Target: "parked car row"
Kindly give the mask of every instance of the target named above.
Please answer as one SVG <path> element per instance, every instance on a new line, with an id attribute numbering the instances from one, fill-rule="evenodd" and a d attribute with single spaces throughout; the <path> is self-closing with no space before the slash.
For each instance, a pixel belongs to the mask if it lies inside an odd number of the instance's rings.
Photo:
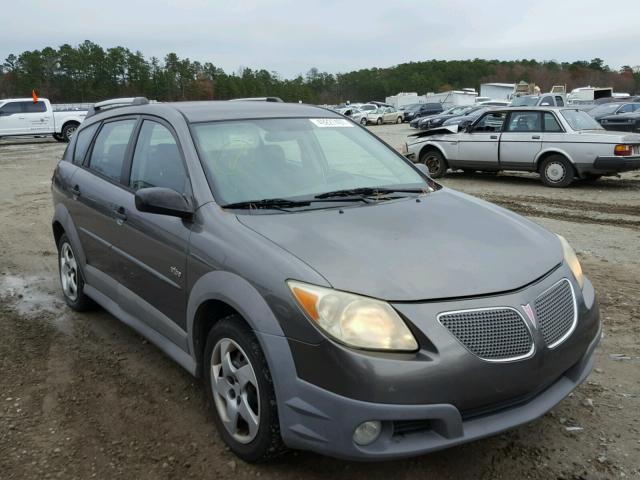
<path id="1" fill-rule="evenodd" d="M 415 134 L 405 147 L 407 155 L 414 161 L 426 164 L 433 178 L 443 177 L 449 168 L 473 171 L 490 171 L 515 170 L 539 172 L 543 183 L 552 187 L 566 187 L 577 178 L 593 180 L 605 175 L 613 175 L 626 171 L 640 169 L 640 135 L 607 131 L 595 120 L 585 112 L 577 109 L 552 107 L 511 107 L 504 109 L 494 109 L 483 112 L 476 120 L 465 119 L 449 131 L 444 127 Z M 634 115 L 640 122 L 640 111 L 617 116 Z"/>
<path id="2" fill-rule="evenodd" d="M 599 105 L 588 112 L 593 118 L 601 124 L 604 129 L 615 131 L 619 131 L 640 132 L 640 102 L 630 102 L 626 103 L 616 102 L 612 102 Z"/>

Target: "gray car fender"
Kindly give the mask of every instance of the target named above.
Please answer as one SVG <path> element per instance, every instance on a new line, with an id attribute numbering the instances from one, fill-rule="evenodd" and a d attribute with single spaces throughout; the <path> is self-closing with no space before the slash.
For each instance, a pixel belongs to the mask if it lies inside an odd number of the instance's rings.
<path id="1" fill-rule="evenodd" d="M 55 206 L 54 213 L 52 220 L 52 225 L 57 222 L 62 226 L 72 246 L 76 259 L 78 259 L 82 269 L 86 264 L 86 256 L 81 244 L 78 232 L 72 219 L 67 209 L 62 202 L 58 202 Z"/>
<path id="2" fill-rule="evenodd" d="M 561 155 L 568 159 L 573 165 L 576 165 L 571 155 L 565 150 L 561 148 L 551 147 L 540 150 L 536 156 L 535 164 L 537 168 L 542 157 L 550 154 Z"/>

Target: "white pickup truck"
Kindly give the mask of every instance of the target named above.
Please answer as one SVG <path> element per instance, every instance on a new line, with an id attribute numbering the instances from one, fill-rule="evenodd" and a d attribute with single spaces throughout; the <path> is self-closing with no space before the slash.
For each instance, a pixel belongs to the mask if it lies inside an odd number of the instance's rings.
<path id="1" fill-rule="evenodd" d="M 52 135 L 57 141 L 68 142 L 80 124 L 86 116 L 87 112 L 81 110 L 55 111 L 48 99 L 41 98 L 34 102 L 33 98 L 15 98 L 0 100 L 0 137 L 17 136 L 37 136 Z"/>

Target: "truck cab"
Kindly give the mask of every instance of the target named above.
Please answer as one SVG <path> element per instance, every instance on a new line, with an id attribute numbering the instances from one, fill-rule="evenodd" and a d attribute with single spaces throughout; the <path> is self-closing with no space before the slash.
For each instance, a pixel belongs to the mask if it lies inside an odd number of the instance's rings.
<path id="1" fill-rule="evenodd" d="M 35 101 L 31 98 L 0 99 L 0 137 L 19 136 L 42 136 L 53 135 L 58 141 L 68 141 L 86 116 L 86 111 L 55 112 L 48 99 L 40 98 Z"/>

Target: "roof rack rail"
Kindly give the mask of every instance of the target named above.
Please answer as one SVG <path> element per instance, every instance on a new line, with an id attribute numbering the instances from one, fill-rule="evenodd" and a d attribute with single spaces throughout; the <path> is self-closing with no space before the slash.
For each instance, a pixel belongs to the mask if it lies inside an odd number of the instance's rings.
<path id="1" fill-rule="evenodd" d="M 284 103 L 282 99 L 278 97 L 270 96 L 266 97 L 256 97 L 238 98 L 230 99 L 229 101 L 235 102 L 236 101 L 258 101 L 271 102 Z"/>
<path id="2" fill-rule="evenodd" d="M 103 111 L 115 108 L 137 105 L 145 105 L 150 103 L 146 97 L 125 97 L 123 98 L 116 98 L 107 100 L 93 104 L 88 110 L 86 117 L 87 118 Z"/>

